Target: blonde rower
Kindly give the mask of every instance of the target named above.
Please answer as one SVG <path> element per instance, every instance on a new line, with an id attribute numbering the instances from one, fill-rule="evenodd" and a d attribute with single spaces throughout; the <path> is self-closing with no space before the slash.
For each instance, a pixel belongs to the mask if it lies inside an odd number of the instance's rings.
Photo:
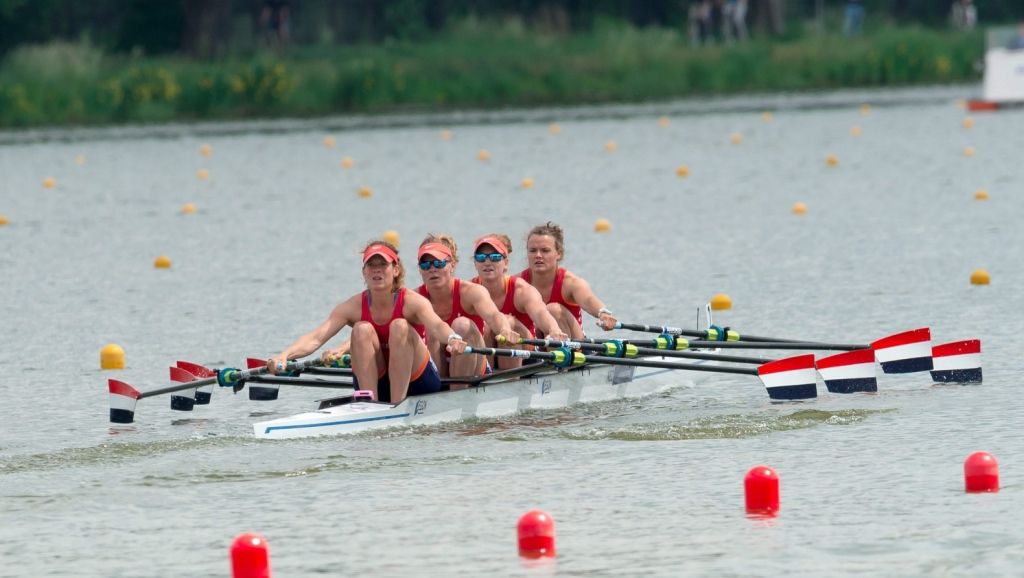
<path id="1" fill-rule="evenodd" d="M 606 330 L 614 329 L 617 319 L 593 292 L 587 281 L 559 266 L 564 254 L 563 230 L 552 222 L 532 228 L 527 238 L 528 268 L 521 272 L 520 276 L 538 290 L 547 305 L 547 309 L 557 321 L 560 328 L 574 339 L 584 338 L 581 309 L 596 318 L 598 326 Z"/>
<path id="2" fill-rule="evenodd" d="M 536 289 L 514 276 L 507 276 L 510 239 L 504 234 L 489 234 L 477 240 L 474 244 L 474 263 L 478 276 L 473 281 L 485 286 L 495 306 L 508 317 L 516 333 L 527 338 L 534 338 L 536 328 L 553 339 L 564 339 L 568 337 L 559 327 L 556 320 L 551 315 Z M 501 358 L 497 361 L 499 368 L 509 368 L 521 365 L 521 359 Z M 495 333 L 488 327 L 484 336 L 486 344 L 491 345 L 496 343 Z"/>
<path id="3" fill-rule="evenodd" d="M 347 325 L 352 327 L 350 346 L 353 372 L 357 386 L 373 392 L 376 399 L 397 404 L 407 396 L 439 391 L 441 384 L 439 373 L 427 350 L 424 334 L 428 331 L 433 339 L 446 344 L 449 353 L 462 354 L 467 345 L 434 311 L 427 299 L 404 288 L 404 270 L 395 247 L 383 241 L 373 241 L 364 248 L 362 273 L 367 289 L 349 298 L 335 307 L 323 323 L 268 361 L 267 368 L 274 373 L 284 368 L 286 361 L 311 354 Z M 350 348 L 347 342 L 337 349 L 325 351 L 324 357 L 330 359 Z"/>
<path id="4" fill-rule="evenodd" d="M 416 292 L 429 299 L 435 313 L 447 322 L 464 341 L 475 347 L 484 347 L 485 320 L 487 327 L 493 328 L 491 333 L 503 336 L 508 343 L 516 343 L 519 337 L 512 329 L 507 317 L 500 312 L 485 289 L 478 284 L 460 280 L 454 274 L 457 264 L 457 246 L 451 236 L 431 234 L 424 239 L 418 250 L 418 265 L 423 282 Z M 440 363 L 441 376 L 467 376 L 482 375 L 489 371 L 486 358 L 482 356 L 465 355 L 451 357 L 447 363 Z M 428 348 L 435 360 L 443 359 L 440 342 L 431 337 L 428 341 Z M 453 384 L 453 389 L 459 388 Z"/>

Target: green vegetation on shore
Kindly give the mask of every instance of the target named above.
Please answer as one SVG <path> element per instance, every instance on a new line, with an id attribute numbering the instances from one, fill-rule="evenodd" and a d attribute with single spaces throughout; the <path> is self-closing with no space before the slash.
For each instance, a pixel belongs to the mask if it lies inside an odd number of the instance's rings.
<path id="1" fill-rule="evenodd" d="M 301 47 L 276 55 L 267 53 L 210 62 L 174 57 L 147 58 L 104 54 L 87 43 L 56 43 L 40 46 L 23 46 L 10 53 L 0 65 L 0 123 L 2 127 L 318 115 L 417 108 L 525 106 L 650 100 L 751 91 L 791 91 L 853 87 L 878 87 L 975 81 L 980 77 L 974 63 L 982 59 L 984 43 L 980 32 L 966 33 L 915 28 L 886 28 L 854 40 L 837 36 L 807 37 L 789 41 L 756 41 L 729 46 L 691 47 L 682 33 L 673 30 L 616 26 L 568 36 L 527 34 L 511 27 L 466 27 L 430 41 L 356 46 Z"/>

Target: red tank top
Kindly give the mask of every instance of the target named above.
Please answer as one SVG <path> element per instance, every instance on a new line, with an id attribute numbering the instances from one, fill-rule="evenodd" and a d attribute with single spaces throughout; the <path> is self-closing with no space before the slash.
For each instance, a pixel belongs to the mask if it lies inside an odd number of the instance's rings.
<path id="1" fill-rule="evenodd" d="M 379 324 L 375 322 L 372 316 L 370 308 L 369 295 L 369 291 L 363 291 L 362 298 L 362 303 L 361 320 L 369 322 L 374 328 L 377 334 L 381 347 L 383 353 L 387 356 L 390 327 L 390 322 L 404 317 L 403 315 L 405 288 L 401 288 L 395 296 L 395 305 L 390 319 L 385 324 Z M 425 340 L 426 335 L 425 326 L 421 325 L 412 324 L 412 327 L 421 338 Z"/>
<path id="2" fill-rule="evenodd" d="M 515 285 L 519 278 L 515 276 L 506 277 L 506 294 L 504 302 L 499 308 L 500 312 L 507 315 L 510 314 L 520 321 L 529 332 L 531 338 L 536 334 L 536 329 L 533 321 L 528 314 L 518 311 L 515 306 Z M 479 283 L 479 277 L 474 277 L 473 282 Z"/>
<path id="3" fill-rule="evenodd" d="M 558 268 L 552 285 L 551 292 L 545 302 L 561 304 L 573 315 L 582 328 L 583 325 L 581 305 L 575 304 L 571 304 L 564 299 L 562 291 L 566 270 L 563 268 Z M 526 282 L 531 283 L 531 272 L 528 268 L 519 274 Z"/>
<path id="4" fill-rule="evenodd" d="M 451 326 L 455 319 L 461 316 L 466 318 L 476 325 L 482 335 L 484 331 L 484 320 L 478 315 L 471 315 L 467 313 L 462 309 L 461 304 L 460 279 L 455 278 L 452 290 L 452 304 L 450 316 L 444 320 Z M 424 284 L 417 289 L 420 294 L 429 299 L 429 293 Z"/>

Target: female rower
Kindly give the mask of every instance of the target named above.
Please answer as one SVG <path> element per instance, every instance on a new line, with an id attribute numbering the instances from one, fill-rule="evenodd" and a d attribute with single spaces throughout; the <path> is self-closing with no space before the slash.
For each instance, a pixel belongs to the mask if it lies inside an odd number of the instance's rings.
<path id="1" fill-rule="evenodd" d="M 524 337 L 533 338 L 537 328 L 552 339 L 563 340 L 569 338 L 559 327 L 557 322 L 544 305 L 540 295 L 531 285 L 514 276 L 507 277 L 510 240 L 505 234 L 489 234 L 477 240 L 474 244 L 474 262 L 478 275 L 473 281 L 485 286 L 495 306 L 508 317 L 515 332 Z M 518 358 L 500 358 L 497 362 L 500 368 L 519 367 L 523 361 Z M 484 339 L 490 345 L 496 342 L 495 333 L 488 327 L 485 332 Z"/>
<path id="2" fill-rule="evenodd" d="M 404 268 L 394 247 L 383 241 L 373 241 L 364 249 L 362 273 L 367 289 L 337 305 L 323 323 L 268 361 L 267 367 L 273 373 L 284 369 L 286 361 L 312 354 L 345 326 L 352 326 L 351 343 L 323 353 L 325 359 L 336 357 L 349 347 L 356 386 L 372 391 L 377 400 L 398 404 L 407 396 L 439 391 L 442 385 L 437 369 L 427 350 L 424 336 L 427 331 L 437 342 L 446 343 L 449 353 L 462 354 L 467 344 L 433 310 L 429 301 L 418 294 L 404 289 Z"/>
<path id="3" fill-rule="evenodd" d="M 538 290 L 547 305 L 548 310 L 557 321 L 560 328 L 574 339 L 584 338 L 581 309 L 596 318 L 597 325 L 605 330 L 614 329 L 617 319 L 593 292 L 587 281 L 559 266 L 564 254 L 563 231 L 556 223 L 548 222 L 532 228 L 527 237 L 528 268 L 521 272 L 520 276 Z"/>
<path id="4" fill-rule="evenodd" d="M 431 234 L 424 239 L 418 250 L 418 264 L 423 283 L 416 291 L 429 300 L 435 312 L 450 325 L 455 333 L 460 335 L 465 342 L 474 347 L 484 347 L 485 320 L 487 327 L 493 328 L 491 333 L 502 336 L 508 343 L 516 343 L 520 337 L 511 329 L 509 321 L 497 308 L 484 288 L 476 283 L 462 281 L 454 276 L 457 263 L 457 246 L 451 236 Z M 440 363 L 441 376 L 468 376 L 483 375 L 489 371 L 487 360 L 484 356 L 463 355 L 451 357 L 447 363 Z M 428 341 L 428 348 L 434 360 L 442 360 L 441 343 L 432 337 Z M 453 389 L 459 388 L 453 383 Z"/>

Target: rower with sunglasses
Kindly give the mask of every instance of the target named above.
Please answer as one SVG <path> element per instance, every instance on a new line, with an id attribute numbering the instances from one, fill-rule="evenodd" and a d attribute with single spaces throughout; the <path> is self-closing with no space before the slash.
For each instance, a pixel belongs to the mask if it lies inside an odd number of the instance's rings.
<path id="1" fill-rule="evenodd" d="M 451 236 L 430 234 L 421 242 L 418 252 L 418 264 L 423 283 L 416 291 L 429 300 L 435 313 L 451 326 L 454 332 L 472 347 L 484 347 L 485 326 L 494 328 L 493 333 L 501 336 L 509 343 L 516 343 L 520 338 L 511 328 L 507 318 L 497 308 L 484 288 L 476 283 L 463 281 L 455 277 L 457 262 L 457 246 Z M 468 355 L 450 356 L 441 355 L 442 343 L 432 338 L 427 343 L 433 358 L 439 362 L 439 368 L 442 376 L 477 376 L 489 373 L 491 369 L 485 357 Z M 459 389 L 458 384 L 452 384 L 452 389 Z"/>
<path id="2" fill-rule="evenodd" d="M 553 317 L 557 320 L 559 327 L 574 340 L 583 339 L 584 335 L 581 311 L 585 310 L 597 319 L 596 324 L 604 330 L 614 329 L 617 321 L 614 315 L 594 293 L 586 280 L 559 266 L 564 254 L 563 230 L 556 223 L 549 222 L 532 228 L 527 237 L 528 267 L 520 273 L 520 277 L 539 291 Z"/>
<path id="3" fill-rule="evenodd" d="M 557 322 L 547 309 L 539 293 L 534 287 L 515 276 L 507 276 L 510 239 L 504 234 L 490 234 L 482 237 L 474 243 L 474 263 L 478 276 L 472 280 L 484 286 L 494 304 L 508 319 L 516 333 L 527 338 L 534 338 L 537 329 L 553 339 L 564 340 L 569 337 L 559 327 Z M 500 357 L 496 361 L 500 369 L 518 367 L 523 363 L 521 358 Z M 484 335 L 485 342 L 492 347 L 496 345 L 496 334 L 488 327 Z M 501 345 L 506 348 L 517 341 L 509 341 Z"/>
<path id="4" fill-rule="evenodd" d="M 462 354 L 467 344 L 434 311 L 429 301 L 417 293 L 404 288 L 404 269 L 395 247 L 384 241 L 373 241 L 364 248 L 362 274 L 367 289 L 336 305 L 327 319 L 311 332 L 299 338 L 290 346 L 267 362 L 267 368 L 272 374 L 284 370 L 287 362 L 313 353 L 346 326 L 352 326 L 351 340 L 337 348 L 324 352 L 323 357 L 329 360 L 349 350 L 357 389 L 371 390 L 377 400 L 398 404 L 407 396 L 440 391 L 442 387 L 438 371 L 427 349 L 425 336 L 428 332 L 432 338 L 446 345 L 449 353 Z"/>

